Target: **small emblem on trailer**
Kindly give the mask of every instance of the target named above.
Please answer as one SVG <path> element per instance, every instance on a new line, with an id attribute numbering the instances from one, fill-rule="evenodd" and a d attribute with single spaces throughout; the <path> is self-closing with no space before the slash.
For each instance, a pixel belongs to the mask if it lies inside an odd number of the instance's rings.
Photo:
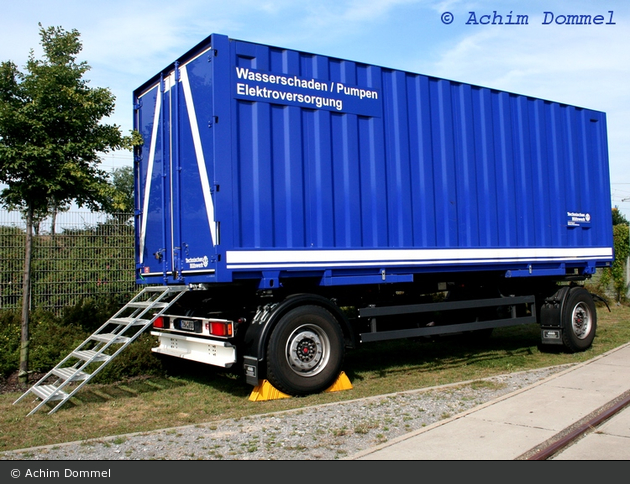
<path id="1" fill-rule="evenodd" d="M 572 212 L 567 212 L 568 226 L 571 227 L 578 227 L 584 225 L 590 225 L 591 221 L 591 217 L 590 213 Z"/>
<path id="2" fill-rule="evenodd" d="M 186 258 L 185 261 L 188 264 L 190 269 L 199 268 L 204 268 L 208 267 L 209 260 L 207 256 L 202 256 L 204 257 Z"/>

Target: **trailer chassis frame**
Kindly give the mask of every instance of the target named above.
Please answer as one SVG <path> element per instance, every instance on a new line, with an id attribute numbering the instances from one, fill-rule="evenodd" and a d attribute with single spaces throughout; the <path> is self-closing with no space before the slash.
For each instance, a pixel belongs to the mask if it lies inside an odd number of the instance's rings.
<path id="1" fill-rule="evenodd" d="M 370 318 L 370 332 L 360 333 L 359 338 L 362 343 L 417 337 L 422 337 L 457 333 L 525 324 L 536 323 L 535 295 L 529 296 L 515 296 L 477 300 L 457 301 L 450 301 L 434 303 L 393 306 L 369 307 L 359 309 L 359 318 Z M 416 314 L 440 311 L 501 307 L 503 306 L 511 306 L 511 317 L 482 321 L 406 329 L 383 331 L 377 331 L 377 317 L 410 314 Z M 530 304 L 530 315 L 522 316 L 517 316 L 516 306 Z"/>

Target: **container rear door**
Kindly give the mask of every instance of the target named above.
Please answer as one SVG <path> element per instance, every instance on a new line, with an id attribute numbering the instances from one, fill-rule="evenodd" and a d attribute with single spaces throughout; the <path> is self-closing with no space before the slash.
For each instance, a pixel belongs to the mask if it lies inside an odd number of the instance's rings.
<path id="1" fill-rule="evenodd" d="M 145 143 L 136 155 L 136 253 L 138 282 L 167 283 L 202 282 L 204 278 L 214 278 L 216 267 L 217 226 L 215 221 L 212 122 L 212 65 L 208 61 L 209 51 L 205 51 L 188 61 L 163 74 L 157 82 L 137 96 L 135 124 Z"/>

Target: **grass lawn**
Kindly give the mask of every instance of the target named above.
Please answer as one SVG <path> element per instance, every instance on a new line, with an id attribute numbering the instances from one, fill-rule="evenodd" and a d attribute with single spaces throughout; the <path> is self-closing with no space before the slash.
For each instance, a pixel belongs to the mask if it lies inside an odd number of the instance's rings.
<path id="1" fill-rule="evenodd" d="M 569 354 L 561 351 L 543 352 L 539 350 L 539 328 L 536 324 L 495 330 L 490 339 L 474 342 L 461 336 L 440 338 L 436 340 L 405 340 L 370 344 L 347 354 L 344 368 L 353 385 L 352 390 L 264 402 L 249 402 L 248 397 L 252 389 L 241 376 L 205 365 L 177 361 L 167 376 L 143 378 L 107 385 L 88 385 L 52 416 L 44 409 L 29 417 L 25 417 L 34 405 L 30 395 L 18 404 L 12 405 L 21 393 L 0 394 L 0 451 L 95 438 L 241 417 L 432 386 L 481 378 L 518 371 L 582 362 L 622 345 L 630 341 L 630 307 L 614 306 L 611 313 L 604 307 L 598 307 L 598 331 L 593 346 L 583 353 Z"/>

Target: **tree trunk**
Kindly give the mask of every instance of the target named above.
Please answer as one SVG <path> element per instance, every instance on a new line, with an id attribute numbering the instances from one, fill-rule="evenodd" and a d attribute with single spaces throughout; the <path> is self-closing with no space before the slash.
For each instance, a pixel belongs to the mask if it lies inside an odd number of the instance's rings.
<path id="1" fill-rule="evenodd" d="M 33 211 L 32 207 L 28 207 L 26 215 L 26 230 L 25 253 L 23 278 L 21 328 L 21 337 L 20 360 L 18 379 L 20 383 L 28 384 L 29 350 L 30 339 L 29 332 L 29 318 L 31 283 L 30 285 L 31 273 L 32 245 L 33 237 Z"/>
<path id="2" fill-rule="evenodd" d="M 54 204 L 51 211 L 51 236 L 53 241 L 55 240 L 56 228 L 56 218 L 58 214 L 58 205 Z"/>

